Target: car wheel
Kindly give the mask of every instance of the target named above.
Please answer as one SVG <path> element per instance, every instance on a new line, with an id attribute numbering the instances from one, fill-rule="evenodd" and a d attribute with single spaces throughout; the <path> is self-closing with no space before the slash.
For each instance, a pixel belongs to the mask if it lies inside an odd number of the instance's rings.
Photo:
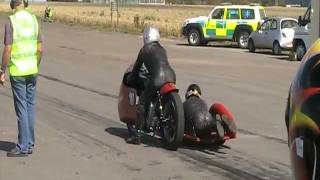
<path id="1" fill-rule="evenodd" d="M 298 43 L 295 50 L 296 55 L 296 59 L 299 61 L 301 61 L 303 58 L 306 52 L 306 48 L 303 42 L 298 42 Z"/>
<path id="2" fill-rule="evenodd" d="M 289 61 L 297 61 L 297 55 L 295 51 L 296 50 L 292 50 L 289 54 Z"/>
<path id="3" fill-rule="evenodd" d="M 237 38 L 237 42 L 239 47 L 244 49 L 247 48 L 248 48 L 248 44 L 249 36 L 250 35 L 249 32 L 245 31 L 241 31 L 240 33 L 239 31 Z"/>
<path id="4" fill-rule="evenodd" d="M 191 29 L 188 34 L 188 39 L 189 45 L 196 46 L 197 46 L 201 44 L 201 37 L 199 31 L 196 29 Z"/>
<path id="5" fill-rule="evenodd" d="M 281 53 L 281 48 L 279 42 L 278 43 L 277 41 L 273 43 L 273 47 L 272 52 L 274 55 L 280 55 Z"/>
<path id="6" fill-rule="evenodd" d="M 253 39 L 249 39 L 249 43 L 248 46 L 249 52 L 250 52 L 254 53 L 255 51 L 255 47 Z"/>

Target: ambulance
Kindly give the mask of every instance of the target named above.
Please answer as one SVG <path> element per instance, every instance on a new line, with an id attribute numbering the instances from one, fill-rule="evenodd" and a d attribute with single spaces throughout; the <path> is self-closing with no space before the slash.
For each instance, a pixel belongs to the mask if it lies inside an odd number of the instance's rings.
<path id="1" fill-rule="evenodd" d="M 247 48 L 248 44 L 249 37 L 252 31 L 256 30 L 266 17 L 265 9 L 261 6 L 256 4 L 250 5 L 228 5 L 216 6 L 211 12 L 208 16 L 202 16 L 195 18 L 190 18 L 185 20 L 182 26 L 182 33 L 188 40 L 189 45 L 195 46 L 202 45 L 206 45 L 210 41 L 233 41 L 237 42 L 238 46 L 242 48 Z"/>

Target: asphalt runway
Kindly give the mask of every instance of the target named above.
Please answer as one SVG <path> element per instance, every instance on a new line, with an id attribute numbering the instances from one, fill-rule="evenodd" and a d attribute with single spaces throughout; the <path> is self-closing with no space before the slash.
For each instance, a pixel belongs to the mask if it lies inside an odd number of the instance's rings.
<path id="1" fill-rule="evenodd" d="M 151 179 L 155 180 L 172 179 L 257 180 L 285 180 L 291 177 L 289 156 L 284 118 L 287 93 L 291 81 L 299 64 L 298 62 L 289 62 L 286 55 L 280 56 L 272 56 L 268 50 L 253 54 L 245 50 L 235 48 L 231 46 L 213 45 L 206 47 L 194 47 L 186 46 L 186 40 L 161 40 L 166 49 L 171 63 L 177 73 L 177 86 L 181 89 L 180 94 L 183 100 L 186 87 L 193 82 L 201 85 L 203 94 L 208 103 L 221 102 L 228 106 L 235 117 L 238 128 L 238 138 L 228 142 L 222 147 L 198 146 L 183 145 L 176 153 L 161 148 L 161 143 L 155 138 L 147 136 L 143 138 L 143 144 L 138 146 L 125 144 L 124 139 L 127 135 L 126 127 L 118 120 L 117 98 L 123 72 L 135 60 L 142 43 L 141 37 L 113 32 L 102 32 L 83 27 L 58 24 L 44 24 L 42 26 L 44 37 L 45 51 L 38 82 L 36 128 L 36 148 L 34 154 L 26 158 L 6 158 L 6 151 L 13 147 L 16 140 L 17 128 L 9 82 L 4 88 L 0 88 L 0 180 L 64 180 L 75 179 L 80 180 L 119 179 L 130 180 Z M 2 17 L 0 21 L 3 26 L 6 18 Z M 0 32 L 3 35 L 3 27 Z"/>

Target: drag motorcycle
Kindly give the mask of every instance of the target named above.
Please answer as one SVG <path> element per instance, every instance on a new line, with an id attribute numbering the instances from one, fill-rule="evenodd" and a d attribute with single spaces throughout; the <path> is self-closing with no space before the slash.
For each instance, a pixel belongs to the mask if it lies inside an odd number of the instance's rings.
<path id="1" fill-rule="evenodd" d="M 212 116 L 216 121 L 216 127 L 204 137 L 201 138 L 197 136 L 195 132 L 185 132 L 185 133 L 184 137 L 185 141 L 190 141 L 197 144 L 213 144 L 219 146 L 223 145 L 227 140 L 234 139 L 236 138 L 237 128 L 235 122 L 234 117 L 227 107 L 220 103 L 215 103 L 210 107 L 209 111 Z"/>
<path id="2" fill-rule="evenodd" d="M 184 116 L 183 105 L 177 89 L 175 84 L 169 82 L 164 84 L 156 93 L 156 98 L 150 102 L 146 109 L 147 110 L 144 129 L 142 129 L 145 133 L 149 133 L 154 136 L 156 135 L 161 137 L 161 140 L 165 148 L 171 150 L 177 150 L 181 143 L 183 139 L 184 129 Z M 122 122 L 126 123 L 129 133 L 135 130 L 135 124 L 137 111 L 138 95 L 137 91 L 133 88 L 127 86 L 122 82 L 120 89 L 118 103 L 118 107 L 119 117 Z M 125 73 L 124 78 L 129 73 L 131 73 L 132 67 L 131 65 Z"/>

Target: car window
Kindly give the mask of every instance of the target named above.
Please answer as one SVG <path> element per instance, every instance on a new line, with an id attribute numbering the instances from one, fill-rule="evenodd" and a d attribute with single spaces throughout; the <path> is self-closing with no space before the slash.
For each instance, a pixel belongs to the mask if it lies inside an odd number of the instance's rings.
<path id="1" fill-rule="evenodd" d="M 271 21 L 269 20 L 267 21 L 266 21 L 261 25 L 261 29 L 262 31 L 266 31 L 270 29 L 270 27 Z"/>
<path id="2" fill-rule="evenodd" d="M 224 19 L 224 9 L 216 9 L 212 14 L 212 19 Z"/>
<path id="3" fill-rule="evenodd" d="M 264 19 L 266 16 L 265 10 L 263 9 L 259 9 L 260 19 Z"/>
<path id="4" fill-rule="evenodd" d="M 241 9 L 241 19 L 255 19 L 255 17 L 254 10 L 252 9 Z"/>
<path id="5" fill-rule="evenodd" d="M 227 12 L 227 19 L 240 19 L 239 13 L 239 9 L 228 9 Z"/>
<path id="6" fill-rule="evenodd" d="M 277 28 L 277 20 L 271 20 L 270 30 L 276 30 Z"/>
<path id="7" fill-rule="evenodd" d="M 298 27 L 298 23 L 296 21 L 292 20 L 283 20 L 281 23 L 281 29 L 289 28 L 293 28 Z"/>

